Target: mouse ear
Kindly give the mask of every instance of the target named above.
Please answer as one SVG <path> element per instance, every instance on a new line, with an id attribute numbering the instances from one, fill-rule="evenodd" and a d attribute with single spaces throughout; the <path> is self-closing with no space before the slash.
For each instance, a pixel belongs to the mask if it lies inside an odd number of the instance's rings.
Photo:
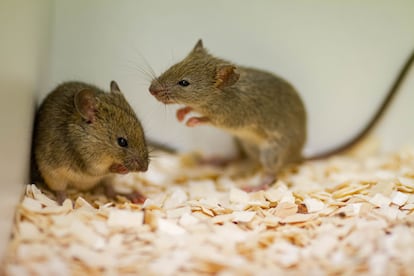
<path id="1" fill-rule="evenodd" d="M 192 51 L 193 53 L 197 52 L 201 52 L 206 50 L 204 49 L 202 39 L 199 39 L 195 46 L 194 47 Z"/>
<path id="2" fill-rule="evenodd" d="M 110 84 L 110 91 L 113 93 L 118 93 L 122 94 L 122 93 L 116 81 L 112 80 Z"/>
<path id="3" fill-rule="evenodd" d="M 84 119 L 91 123 L 95 122 L 97 106 L 97 102 L 94 91 L 89 89 L 84 89 L 77 92 L 74 97 L 74 104 L 76 109 Z"/>
<path id="4" fill-rule="evenodd" d="M 235 71 L 237 68 L 233 65 L 223 65 L 219 67 L 216 73 L 216 78 L 215 87 L 220 89 L 226 87 L 230 86 L 234 84 L 239 80 L 240 74 Z"/>

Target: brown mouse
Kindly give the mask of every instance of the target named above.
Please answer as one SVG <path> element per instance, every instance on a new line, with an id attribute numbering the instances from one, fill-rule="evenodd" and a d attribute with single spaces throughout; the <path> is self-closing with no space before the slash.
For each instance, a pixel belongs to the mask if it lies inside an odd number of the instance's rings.
<path id="1" fill-rule="evenodd" d="M 199 113 L 201 117 L 191 117 L 185 124 L 190 127 L 202 124 L 209 124 L 223 129 L 234 135 L 249 157 L 259 162 L 264 169 L 263 188 L 273 183 L 278 173 L 285 165 L 309 159 L 317 159 L 338 153 L 347 149 L 355 144 L 365 136 L 375 125 L 395 94 L 413 59 L 414 54 L 406 64 L 398 79 L 379 110 L 366 128 L 353 139 L 339 148 L 307 158 L 302 157 L 302 150 L 306 140 L 306 113 L 304 105 L 299 95 L 291 84 L 280 77 L 266 71 L 237 65 L 208 53 L 200 39 L 189 55 L 153 80 L 149 88 L 150 93 L 165 104 L 182 104 L 186 106 L 177 111 L 177 117 L 179 121 L 183 121 L 186 115 L 192 111 Z"/>
<path id="2" fill-rule="evenodd" d="M 80 82 L 67 82 L 60 85 L 51 92 L 42 103 L 37 112 L 35 122 L 33 142 L 33 157 L 37 171 L 47 186 L 56 193 L 58 201 L 62 202 L 65 197 L 65 189 L 70 186 L 80 190 L 89 190 L 99 184 L 105 184 L 108 192 L 113 196 L 113 190 L 111 184 L 111 178 L 116 174 L 126 174 L 130 172 L 143 172 L 147 170 L 149 163 L 148 151 L 143 129 L 139 120 L 120 90 L 116 82 L 112 81 L 110 85 L 110 92 L 108 93 L 92 85 Z M 145 198 L 137 192 L 126 196 L 133 202 L 142 202 Z"/>

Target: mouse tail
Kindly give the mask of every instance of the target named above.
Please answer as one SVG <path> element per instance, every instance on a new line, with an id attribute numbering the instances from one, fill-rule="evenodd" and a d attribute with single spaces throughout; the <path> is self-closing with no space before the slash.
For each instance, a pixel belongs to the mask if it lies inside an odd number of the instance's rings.
<path id="1" fill-rule="evenodd" d="M 401 69 L 390 89 L 386 96 L 377 110 L 374 115 L 365 127 L 356 135 L 352 139 L 337 147 L 320 153 L 315 154 L 314 156 L 306 157 L 305 160 L 315 160 L 324 158 L 329 157 L 333 155 L 342 153 L 348 150 L 357 144 L 365 138 L 374 128 L 383 116 L 386 111 L 390 105 L 395 96 L 400 89 L 400 87 L 408 73 L 414 61 L 414 51 L 413 51 Z"/>

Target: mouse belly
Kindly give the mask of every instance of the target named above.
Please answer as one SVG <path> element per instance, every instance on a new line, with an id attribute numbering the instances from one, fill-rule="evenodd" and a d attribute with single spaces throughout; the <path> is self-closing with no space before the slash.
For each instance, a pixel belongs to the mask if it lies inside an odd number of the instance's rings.
<path id="1" fill-rule="evenodd" d="M 245 127 L 241 128 L 222 128 L 239 139 L 247 142 L 250 144 L 254 144 L 259 146 L 261 144 L 265 143 L 269 139 L 268 138 L 249 127 Z"/>
<path id="2" fill-rule="evenodd" d="M 69 187 L 73 187 L 77 189 L 82 191 L 91 189 L 100 183 L 105 176 L 92 176 L 81 173 L 65 168 L 57 168 L 59 169 L 45 170 L 42 175 L 46 183 L 52 190 L 57 191 L 63 191 Z"/>
<path id="3" fill-rule="evenodd" d="M 266 131 L 263 135 L 260 135 L 251 131 L 246 131 L 234 132 L 246 154 L 252 159 L 261 164 L 266 174 L 271 175 L 277 175 L 278 172 L 289 163 L 295 163 L 301 160 L 301 154 L 303 143 L 299 141 L 290 135 L 282 135 L 279 131 L 274 130 L 270 131 Z"/>

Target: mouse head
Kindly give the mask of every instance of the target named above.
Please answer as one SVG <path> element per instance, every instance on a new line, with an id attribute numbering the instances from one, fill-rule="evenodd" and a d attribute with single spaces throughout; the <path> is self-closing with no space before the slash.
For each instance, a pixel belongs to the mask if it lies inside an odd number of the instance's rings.
<path id="1" fill-rule="evenodd" d="M 81 141 L 79 141 L 80 154 L 86 167 L 93 173 L 106 173 L 110 172 L 124 174 L 129 172 L 146 171 L 149 163 L 148 152 L 144 135 L 143 129 L 133 110 L 124 97 L 115 81 L 111 81 L 111 89 L 110 93 L 106 93 L 99 90 L 86 88 L 76 93 L 74 99 L 74 104 L 81 121 L 79 132 L 83 132 Z"/>
<path id="2" fill-rule="evenodd" d="M 171 67 L 159 77 L 153 80 L 149 89 L 150 93 L 156 97 L 160 101 L 166 104 L 175 103 L 183 104 L 194 107 L 218 98 L 214 95 L 223 93 L 222 90 L 235 84 L 239 80 L 239 75 L 236 71 L 236 67 L 232 64 L 226 61 L 214 57 L 207 52 L 201 40 L 199 40 L 189 55 L 180 62 Z"/>

